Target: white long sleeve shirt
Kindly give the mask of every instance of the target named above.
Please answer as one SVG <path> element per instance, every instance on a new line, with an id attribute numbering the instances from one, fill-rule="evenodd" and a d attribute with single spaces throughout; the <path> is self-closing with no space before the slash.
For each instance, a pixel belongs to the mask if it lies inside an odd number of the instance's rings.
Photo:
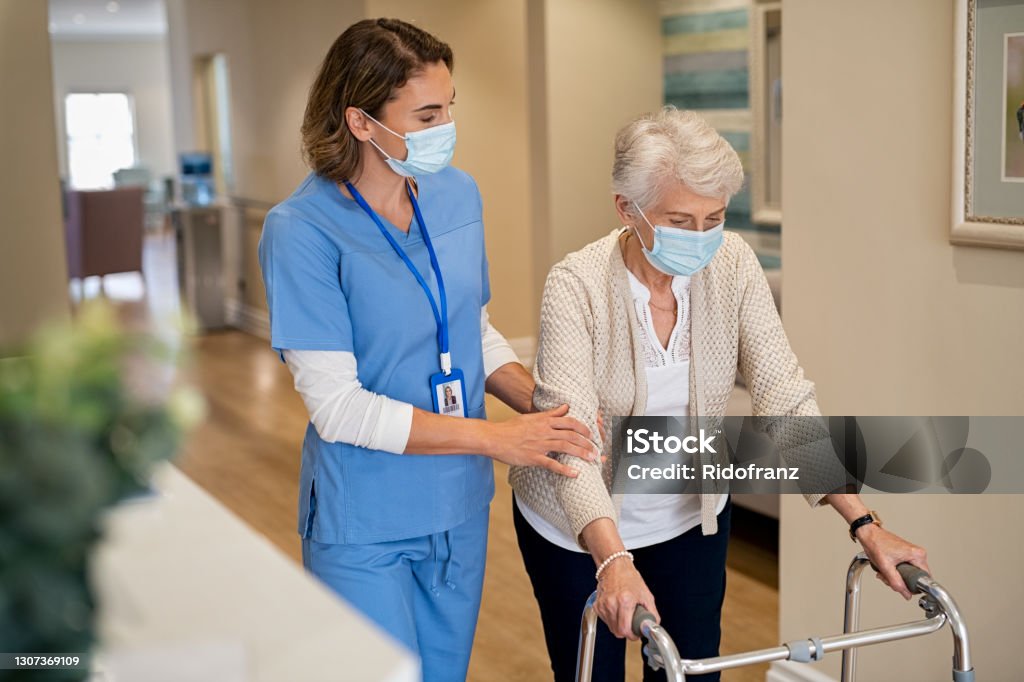
<path id="1" fill-rule="evenodd" d="M 315 428 L 322 439 L 329 442 L 343 442 L 367 448 L 400 454 L 405 451 L 411 430 L 413 405 L 365 389 L 358 379 L 357 362 L 353 353 L 344 351 L 296 350 L 285 349 L 284 358 L 293 376 L 295 388 L 302 398 Z M 505 364 L 520 361 L 506 339 L 490 323 L 485 305 L 481 310 L 481 331 L 484 369 L 486 377 Z"/>

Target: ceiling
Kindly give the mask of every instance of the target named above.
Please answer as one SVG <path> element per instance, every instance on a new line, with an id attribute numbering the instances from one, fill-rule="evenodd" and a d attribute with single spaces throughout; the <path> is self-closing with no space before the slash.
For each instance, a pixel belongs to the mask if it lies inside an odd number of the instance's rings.
<path id="1" fill-rule="evenodd" d="M 49 0 L 50 34 L 60 37 L 133 36 L 161 36 L 167 33 L 166 13 L 163 0 Z"/>

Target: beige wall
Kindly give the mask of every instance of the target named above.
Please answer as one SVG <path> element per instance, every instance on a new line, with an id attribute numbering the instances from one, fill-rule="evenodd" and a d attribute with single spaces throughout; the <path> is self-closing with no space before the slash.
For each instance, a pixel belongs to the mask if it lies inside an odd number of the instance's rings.
<path id="1" fill-rule="evenodd" d="M 276 201 L 288 195 L 309 171 L 301 159 L 300 127 L 308 93 L 319 66 L 330 45 L 345 28 L 362 18 L 363 2 L 328 0 L 306 0 L 284 3 L 277 0 L 249 0 L 252 54 L 251 77 L 252 108 L 247 112 L 256 119 L 254 147 L 240 161 L 250 167 L 251 188 L 249 196 Z M 232 112 L 236 119 L 243 113 Z"/>
<path id="2" fill-rule="evenodd" d="M 533 308 L 530 213 L 530 195 L 528 189 L 528 166 L 529 162 L 526 60 L 526 3 L 522 0 L 443 0 L 427 4 L 419 0 L 367 0 L 367 17 L 397 17 L 417 24 L 451 45 L 455 55 L 454 83 L 457 91 L 455 113 L 459 140 L 454 164 L 475 177 L 483 197 L 487 246 L 493 298 L 488 310 L 496 327 L 509 337 L 533 336 L 537 317 Z"/>
<path id="3" fill-rule="evenodd" d="M 172 132 L 171 105 L 167 45 L 164 39 L 101 41 L 94 40 L 54 39 L 52 48 L 55 112 L 57 124 L 57 145 L 61 174 L 67 178 L 67 168 L 63 98 L 71 92 L 108 91 L 126 91 L 132 96 L 135 113 L 138 164 L 151 169 L 154 179 L 176 173 L 175 151 Z"/>
<path id="4" fill-rule="evenodd" d="M 202 0 L 167 0 L 170 40 L 176 145 L 180 152 L 201 146 L 203 135 L 197 123 L 201 118 L 195 110 L 198 98 L 193 97 L 195 60 L 218 53 L 226 54 L 229 72 L 235 179 L 234 195 L 275 203 L 286 197 L 308 172 L 301 160 L 299 129 L 309 86 L 315 76 L 315 70 L 331 42 L 345 27 L 362 17 L 362 1 L 310 0 L 286 4 L 273 0 L 223 0 L 213 3 Z"/>
<path id="5" fill-rule="evenodd" d="M 0 98 L 0 221 L 0 302 L 0 349 L 20 342 L 40 323 L 51 318 L 67 316 L 69 309 L 55 135 L 51 62 L 46 3 L 17 0 L 0 0 L 0 92 L 19 95 Z"/>
<path id="6" fill-rule="evenodd" d="M 495 325 L 510 339 L 534 336 L 542 283 L 551 263 L 616 226 L 609 190 L 613 132 L 633 115 L 658 107 L 661 100 L 660 24 L 655 0 L 440 0 L 427 4 L 415 0 L 313 1 L 285 4 L 269 0 L 205 2 L 201 0 L 168 0 L 177 143 L 180 150 L 193 148 L 201 138 L 191 91 L 193 59 L 216 52 L 226 52 L 230 67 L 237 195 L 274 203 L 285 198 L 307 171 L 301 160 L 298 131 L 308 89 L 320 60 L 342 29 L 364 17 L 391 16 L 414 22 L 451 44 L 455 53 L 459 144 L 454 163 L 476 177 L 483 196 L 493 299 L 489 309 Z M 256 230 L 245 248 L 255 249 Z"/>
<path id="7" fill-rule="evenodd" d="M 207 141 L 203 126 L 204 117 L 201 106 L 201 95 L 198 81 L 199 61 L 216 53 L 224 53 L 227 57 L 231 95 L 232 132 L 236 157 L 255 146 L 255 122 L 250 91 L 250 33 L 247 26 L 247 16 L 244 0 L 220 0 L 214 3 L 205 3 L 195 0 L 165 0 L 168 25 L 168 42 L 172 95 L 172 111 L 176 152 L 199 151 Z M 247 188 L 249 169 L 241 157 L 234 160 L 236 183 L 239 191 Z"/>
<path id="8" fill-rule="evenodd" d="M 178 152 L 200 149 L 208 139 L 203 132 L 200 96 L 196 91 L 196 67 L 199 60 L 223 52 L 228 63 L 234 182 L 230 195 L 251 201 L 243 211 L 226 212 L 225 253 L 226 281 L 245 281 L 244 291 L 228 299 L 238 298 L 245 318 L 257 320 L 248 328 L 266 328 L 266 302 L 256 254 L 265 208 L 286 198 L 309 171 L 301 159 L 300 129 L 307 93 L 319 64 L 331 43 L 343 29 L 364 16 L 362 0 L 306 0 L 288 4 L 273 0 L 166 0 L 168 20 L 175 140 Z"/>
<path id="9" fill-rule="evenodd" d="M 538 304 L 547 272 L 562 256 L 601 236 L 617 224 L 609 190 L 614 132 L 628 119 L 661 104 L 661 35 L 657 3 L 652 0 L 445 0 L 426 4 L 413 0 L 367 0 L 367 16 L 393 16 L 415 22 L 451 44 L 456 56 L 455 73 L 459 143 L 455 163 L 477 178 L 484 200 L 493 300 L 489 308 L 496 326 L 508 337 L 530 337 L 536 334 Z"/>
<path id="10" fill-rule="evenodd" d="M 614 212 L 610 184 L 614 134 L 626 122 L 637 115 L 660 107 L 662 100 L 662 43 L 658 5 L 654 0 L 530 0 L 530 65 L 531 123 L 535 156 L 532 160 L 534 194 L 540 203 L 534 214 L 536 285 L 538 297 L 549 267 L 568 253 L 602 236 L 619 224 Z"/>
<path id="11" fill-rule="evenodd" d="M 861 415 L 991 415 L 1024 413 L 1024 365 L 1017 361 L 1024 331 L 1024 254 L 951 246 L 947 240 L 950 224 L 953 23 L 951 2 L 867 0 L 857 3 L 787 0 L 784 13 L 786 100 L 784 168 L 785 224 L 782 241 L 786 296 L 784 323 L 808 376 L 817 382 L 821 407 L 826 413 Z M 868 500 L 892 529 L 927 547 L 936 576 L 956 595 L 971 624 L 980 679 L 1005 680 L 1020 678 L 1019 627 L 1014 606 L 1024 602 L 1018 567 L 1024 556 L 1018 537 L 1024 524 L 1024 497 L 881 496 Z M 842 586 L 845 567 L 854 550 L 839 518 L 827 509 L 810 513 L 801 499 L 785 499 L 781 507 L 781 632 L 783 639 L 835 632 L 842 622 Z M 947 634 L 866 650 L 861 659 L 860 680 L 948 679 L 951 639 Z M 865 595 L 864 625 L 915 619 L 921 611 L 882 590 L 872 578 Z M 819 666 L 838 679 L 838 659 Z"/>

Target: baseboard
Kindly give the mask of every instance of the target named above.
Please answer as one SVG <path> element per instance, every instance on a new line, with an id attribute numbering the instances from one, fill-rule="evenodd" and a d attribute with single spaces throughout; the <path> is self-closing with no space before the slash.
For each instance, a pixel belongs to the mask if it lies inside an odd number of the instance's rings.
<path id="1" fill-rule="evenodd" d="M 807 664 L 797 663 L 790 661 L 778 661 L 772 663 L 765 677 L 765 682 L 837 682 L 834 678 Z"/>
<path id="2" fill-rule="evenodd" d="M 532 370 L 535 361 L 536 351 L 536 338 L 531 336 L 511 338 L 507 339 L 511 347 L 525 367 Z"/>
<path id="3" fill-rule="evenodd" d="M 246 305 L 235 299 L 229 299 L 225 302 L 226 316 L 229 324 L 245 332 L 264 339 L 270 340 L 270 326 L 269 315 L 267 311 Z"/>

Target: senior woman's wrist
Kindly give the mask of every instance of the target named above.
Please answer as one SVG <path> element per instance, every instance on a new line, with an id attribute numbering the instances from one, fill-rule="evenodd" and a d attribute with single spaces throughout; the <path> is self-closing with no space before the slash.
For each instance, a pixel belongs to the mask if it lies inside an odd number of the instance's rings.
<path id="1" fill-rule="evenodd" d="M 848 523 L 868 513 L 869 509 L 856 493 L 831 493 L 824 498 L 844 519 Z"/>
<path id="2" fill-rule="evenodd" d="M 582 538 L 586 547 L 590 552 L 596 566 L 602 565 L 607 558 L 626 549 L 618 533 L 617 528 L 613 520 L 607 517 L 601 517 L 591 522 L 584 527 L 581 533 Z"/>
<path id="3" fill-rule="evenodd" d="M 868 523 L 861 526 L 854 531 L 855 538 L 863 545 L 871 544 L 877 537 L 878 533 L 882 532 L 882 527 L 875 523 Z"/>

